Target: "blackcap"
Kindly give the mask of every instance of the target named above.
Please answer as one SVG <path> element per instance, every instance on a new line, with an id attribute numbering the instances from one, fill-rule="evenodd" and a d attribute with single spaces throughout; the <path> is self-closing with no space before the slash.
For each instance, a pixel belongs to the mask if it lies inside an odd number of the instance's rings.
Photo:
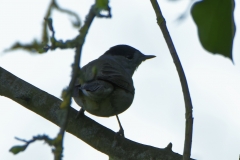
<path id="1" fill-rule="evenodd" d="M 153 55 L 144 55 L 138 50 L 130 46 L 126 45 L 117 45 L 112 47 L 108 50 L 101 56 L 97 59 L 90 62 L 81 69 L 76 85 L 74 89 L 74 94 L 73 96 L 76 103 L 81 107 L 81 111 L 78 113 L 83 113 L 85 110 L 90 113 L 97 116 L 106 117 L 113 116 L 117 116 L 118 121 L 120 128 L 119 133 L 123 135 L 123 130 L 121 124 L 117 115 L 123 112 L 130 107 L 132 103 L 134 98 L 135 90 L 132 78 L 134 72 L 141 63 L 145 60 L 156 57 Z"/>

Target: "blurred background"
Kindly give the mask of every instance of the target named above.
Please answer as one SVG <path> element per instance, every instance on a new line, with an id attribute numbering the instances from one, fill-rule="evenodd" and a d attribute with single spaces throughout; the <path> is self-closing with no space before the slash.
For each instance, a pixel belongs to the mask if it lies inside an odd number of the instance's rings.
<path id="1" fill-rule="evenodd" d="M 173 151 L 182 154 L 184 143 L 185 121 L 185 109 L 181 87 L 176 69 L 161 32 L 156 22 L 156 18 L 150 1 L 125 0 L 110 2 L 113 17 L 109 19 L 96 18 L 93 23 L 87 36 L 82 53 L 81 66 L 97 58 L 112 46 L 119 44 L 128 44 L 138 49 L 145 54 L 157 55 L 156 58 L 146 61 L 138 68 L 133 77 L 136 90 L 134 102 L 130 108 L 119 116 L 124 129 L 126 138 L 141 143 L 161 148 L 166 147 L 169 142 L 173 142 Z M 198 39 L 197 30 L 189 11 L 189 0 L 174 1 L 158 0 L 170 33 L 183 66 L 190 90 L 193 106 L 194 121 L 192 147 L 192 158 L 208 160 L 219 159 L 217 160 L 238 159 L 240 152 L 240 106 L 240 34 L 238 30 L 240 23 L 240 3 L 236 0 L 235 15 L 235 21 L 237 29 L 234 41 L 233 54 L 234 65 L 229 59 L 219 55 L 213 55 L 203 49 Z M 1 3 L 0 8 L 0 66 L 24 80 L 45 91 L 57 97 L 61 97 L 61 91 L 69 84 L 71 73 L 71 67 L 75 51 L 71 49 L 50 51 L 43 54 L 31 53 L 21 50 L 6 53 L 2 52 L 16 42 L 29 43 L 35 38 L 40 40 L 42 29 L 43 19 L 50 0 L 33 1 L 27 0 L 8 0 Z M 13 138 L 31 139 L 33 135 L 44 134 L 55 137 L 58 132 L 59 128 L 50 122 L 5 97 L 0 97 L 0 160 L 26 160 L 30 159 L 41 160 L 49 160 L 54 159 L 50 147 L 42 142 L 37 142 L 29 146 L 24 152 L 14 155 L 8 151 L 12 146 L 23 144 Z M 71 160 L 84 159 L 91 160 L 107 160 L 108 156 L 94 149 L 82 141 L 67 133 L 64 140 L 64 160 Z M 71 26 L 71 16 L 54 11 L 52 17 L 57 39 L 65 40 L 74 38 L 79 31 Z M 60 6 L 77 12 L 83 22 L 94 0 L 70 0 L 66 1 L 58 0 Z M 115 117 L 105 118 L 98 117 L 85 113 L 91 118 L 114 131 L 118 131 L 119 127 Z M 182 22 L 176 19 L 187 10 L 188 14 Z M 80 109 L 73 101 L 72 107 Z"/>

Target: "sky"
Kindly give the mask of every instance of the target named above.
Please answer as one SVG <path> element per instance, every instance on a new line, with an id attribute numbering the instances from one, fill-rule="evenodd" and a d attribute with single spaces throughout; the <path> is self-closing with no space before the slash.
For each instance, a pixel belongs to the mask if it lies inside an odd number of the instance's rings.
<path id="1" fill-rule="evenodd" d="M 135 88 L 135 97 L 131 107 L 119 116 L 125 132 L 125 137 L 134 141 L 164 149 L 171 142 L 173 146 L 173 151 L 182 154 L 184 143 L 185 121 L 185 107 L 180 83 L 176 69 L 157 23 L 150 1 L 128 0 L 110 1 L 113 17 L 109 19 L 96 18 L 93 23 L 87 36 L 82 53 L 81 66 L 97 58 L 112 46 L 119 44 L 128 44 L 138 49 L 145 54 L 158 56 L 142 63 L 133 76 Z M 180 22 L 176 20 L 188 7 L 190 1 L 184 0 L 176 2 L 170 2 L 166 0 L 158 0 L 166 21 L 169 31 L 183 66 L 187 79 L 192 100 L 194 121 L 192 145 L 192 158 L 208 160 L 219 159 L 217 160 L 238 159 L 240 152 L 240 106 L 240 34 L 238 30 L 240 23 L 240 3 L 236 0 L 235 19 L 237 30 L 234 41 L 233 54 L 234 65 L 229 59 L 219 55 L 214 55 L 203 49 L 198 39 L 196 27 L 189 13 L 184 21 Z M 31 54 L 22 50 L 4 53 L 3 50 L 8 48 L 16 41 L 27 43 L 34 39 L 40 39 L 43 20 L 49 0 L 34 1 L 26 0 L 9 0 L 1 3 L 0 8 L 0 66 L 22 79 L 55 96 L 60 98 L 62 89 L 66 87 L 70 80 L 71 70 L 74 54 L 73 49 L 50 51 L 44 54 Z M 17 137 L 29 140 L 35 135 L 46 134 L 54 138 L 60 129 L 55 125 L 7 98 L 0 96 L 0 160 L 26 160 L 30 159 L 41 160 L 49 160 L 54 159 L 50 147 L 42 142 L 31 144 L 24 152 L 14 155 L 8 151 L 13 145 L 20 145 L 24 143 L 13 139 Z M 97 151 L 81 140 L 67 133 L 64 140 L 64 160 L 86 159 L 91 160 L 104 160 L 108 159 L 107 155 Z M 65 40 L 70 39 L 78 35 L 78 30 L 71 25 L 72 17 L 55 11 L 52 16 L 57 39 Z M 77 12 L 83 21 L 90 7 L 95 2 L 91 0 L 68 0 L 67 2 L 60 0 L 59 5 Z M 115 117 L 106 118 L 98 117 L 85 113 L 91 118 L 114 131 L 118 131 L 118 124 Z M 80 109 L 73 101 L 72 107 Z"/>

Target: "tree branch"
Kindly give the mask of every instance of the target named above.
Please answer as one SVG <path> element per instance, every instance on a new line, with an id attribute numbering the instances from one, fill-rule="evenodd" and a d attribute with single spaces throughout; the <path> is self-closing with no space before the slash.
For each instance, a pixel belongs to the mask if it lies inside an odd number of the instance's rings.
<path id="1" fill-rule="evenodd" d="M 66 130 L 71 134 L 77 137 L 93 147 L 99 151 L 104 153 L 108 155 L 114 159 L 139 160 L 143 159 L 166 160 L 181 160 L 182 156 L 176 153 L 171 150 L 171 145 L 163 149 L 157 148 L 150 146 L 138 143 L 122 137 L 115 139 L 115 132 L 99 124 L 86 116 L 80 117 L 77 121 L 74 117 L 76 116 L 77 112 L 74 108 L 69 108 L 69 114 L 68 125 Z M 61 119 L 60 120 L 61 115 L 64 111 L 59 108 L 59 107 L 62 102 L 61 100 L 51 95 L 28 83 L 15 76 L 7 71 L 0 67 L 0 95 L 7 97 L 46 119 L 59 126 Z"/>
<path id="2" fill-rule="evenodd" d="M 185 111 L 186 109 L 185 117 L 186 121 L 185 132 L 185 139 L 183 155 L 183 160 L 189 160 L 191 155 L 192 135 L 193 127 L 193 123 L 192 108 L 193 108 L 190 95 L 186 78 L 182 66 L 175 48 L 170 35 L 167 28 L 165 19 L 164 18 L 162 14 L 159 6 L 157 0 L 151 0 L 152 5 L 154 9 L 157 18 L 157 22 L 161 30 L 167 44 L 172 57 L 175 64 L 176 68 L 177 69 L 181 84 L 184 97 L 185 105 Z"/>

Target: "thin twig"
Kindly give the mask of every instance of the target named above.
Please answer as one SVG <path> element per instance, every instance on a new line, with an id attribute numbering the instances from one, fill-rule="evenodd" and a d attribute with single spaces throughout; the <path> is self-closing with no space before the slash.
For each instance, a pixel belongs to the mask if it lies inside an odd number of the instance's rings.
<path id="1" fill-rule="evenodd" d="M 56 0 L 53 0 L 53 4 L 55 8 L 61 12 L 66 13 L 74 17 L 75 17 L 76 21 L 74 22 L 73 23 L 74 26 L 76 27 L 80 27 L 81 26 L 81 22 L 79 17 L 77 13 L 76 15 L 76 13 L 72 11 L 67 9 L 63 9 L 63 8 L 59 6 Z"/>
<path id="2" fill-rule="evenodd" d="M 179 75 L 180 80 L 184 97 L 186 113 L 185 114 L 186 121 L 185 132 L 185 138 L 183 156 L 183 160 L 189 160 L 191 155 L 192 135 L 193 126 L 192 105 L 191 99 L 186 78 L 180 61 L 173 43 L 170 35 L 167 28 L 165 19 L 164 18 L 162 14 L 159 6 L 157 0 L 150 0 L 154 9 L 157 18 L 157 22 L 161 30 L 169 49 Z"/>
<path id="3" fill-rule="evenodd" d="M 86 36 L 96 14 L 94 9 L 94 5 L 93 5 L 90 10 L 87 16 L 84 24 L 80 30 L 80 34 L 79 35 L 76 39 L 77 39 L 75 56 L 74 60 L 74 64 L 72 66 L 72 77 L 68 87 L 64 92 L 63 90 L 63 103 L 61 104 L 61 108 L 65 110 L 63 117 L 62 116 L 61 128 L 58 134 L 57 138 L 60 138 L 60 142 L 59 140 L 60 145 L 56 148 L 57 153 L 58 151 L 58 156 L 54 158 L 57 159 L 61 159 L 62 155 L 63 147 L 63 137 L 67 126 L 69 109 L 71 103 L 71 99 L 73 92 L 74 87 L 78 74 L 79 70 L 81 53 L 83 44 L 84 44 Z"/>

